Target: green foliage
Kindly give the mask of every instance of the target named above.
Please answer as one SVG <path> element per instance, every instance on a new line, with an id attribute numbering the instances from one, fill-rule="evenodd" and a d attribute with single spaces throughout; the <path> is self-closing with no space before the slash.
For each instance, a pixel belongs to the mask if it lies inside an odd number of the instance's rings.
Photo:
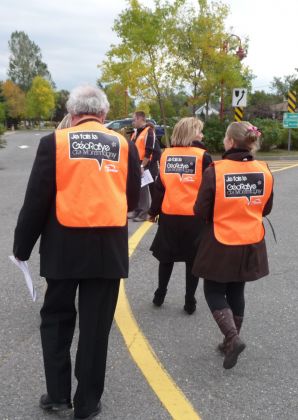
<path id="1" fill-rule="evenodd" d="M 161 114 L 164 124 L 166 123 L 166 117 L 164 107 L 165 92 L 173 83 L 173 79 L 171 69 L 169 65 L 171 58 L 168 43 L 169 35 L 173 26 L 173 16 L 176 15 L 179 5 L 183 0 L 175 0 L 172 5 L 168 1 L 155 0 L 155 8 L 153 9 L 142 5 L 136 0 L 129 0 L 129 7 L 120 14 L 114 25 L 114 30 L 120 40 L 119 45 L 113 45 L 107 54 L 107 58 L 100 67 L 102 72 L 101 82 L 117 83 L 129 88 L 130 92 L 141 99 L 149 100 L 156 99 L 159 105 Z"/>
<path id="2" fill-rule="evenodd" d="M 176 70 L 176 77 L 181 83 L 189 85 L 192 90 L 192 94 L 187 101 L 191 107 L 193 116 L 196 109 L 200 106 L 218 99 L 220 94 L 221 89 L 224 89 L 225 97 L 227 97 L 227 93 L 235 86 L 241 86 L 250 87 L 250 84 L 252 76 L 250 71 L 240 63 L 240 59 L 235 55 L 239 47 L 239 40 L 225 32 L 225 20 L 228 15 L 228 10 L 227 6 L 220 3 L 213 2 L 199 1 L 199 9 L 195 7 L 186 7 L 178 17 L 175 28 L 172 30 L 173 38 L 171 45 L 174 58 L 174 66 Z"/>
<path id="3" fill-rule="evenodd" d="M 261 140 L 261 144 L 260 151 L 269 151 L 274 148 L 278 147 L 282 144 L 285 131 L 287 131 L 283 127 L 281 122 L 277 120 L 257 118 L 249 121 L 260 129 L 262 133 Z"/>
<path id="4" fill-rule="evenodd" d="M 63 121 L 62 120 L 67 113 L 66 107 L 66 103 L 68 99 L 69 95 L 69 91 L 65 90 L 62 90 L 55 92 L 55 108 L 53 116 L 53 120 L 57 122 Z"/>
<path id="5" fill-rule="evenodd" d="M 182 91 L 175 92 L 172 90 L 165 92 L 164 105 L 164 109 L 167 121 L 167 125 L 173 126 L 172 120 L 175 124 L 179 118 L 179 117 L 190 116 L 191 112 L 187 103 L 188 99 L 187 94 Z M 160 121 L 162 118 L 159 105 L 157 101 L 150 101 L 150 114 L 156 121 Z"/>
<path id="6" fill-rule="evenodd" d="M 6 143 L 1 137 L 1 136 L 5 131 L 5 127 L 0 121 L 0 149 L 4 147 L 6 144 Z"/>
<path id="7" fill-rule="evenodd" d="M 120 119 L 126 117 L 134 111 L 134 102 L 129 95 L 129 93 L 126 87 L 119 83 L 110 83 L 105 86 L 104 89 L 109 101 L 110 105 L 110 109 L 107 117 L 111 120 Z"/>
<path id="8" fill-rule="evenodd" d="M 280 96 L 286 99 L 289 90 L 294 90 L 298 93 L 298 69 L 295 69 L 296 73 L 297 74 L 293 74 L 282 77 L 284 78 L 278 77 L 274 77 L 273 81 L 271 84 L 271 89 L 275 94 Z"/>
<path id="9" fill-rule="evenodd" d="M 225 132 L 228 124 L 221 122 L 216 116 L 212 116 L 205 122 L 203 131 L 204 135 L 204 142 L 207 148 L 210 153 L 223 152 L 224 148 L 223 147 L 223 140 L 225 136 Z"/>
<path id="10" fill-rule="evenodd" d="M 3 124 L 6 118 L 6 115 L 5 104 L 0 102 L 0 124 Z"/>
<path id="11" fill-rule="evenodd" d="M 26 101 L 27 115 L 29 118 L 38 119 L 36 120 L 46 119 L 50 118 L 53 111 L 55 107 L 55 97 L 54 92 L 49 82 L 41 77 L 37 75 L 33 80 L 32 85 L 26 96 Z"/>
<path id="12" fill-rule="evenodd" d="M 10 52 L 8 75 L 10 79 L 20 87 L 24 92 L 28 91 L 35 76 L 40 76 L 45 78 L 53 84 L 50 73 L 48 70 L 47 66 L 42 60 L 42 56 L 40 48 L 32 41 L 30 39 L 26 33 L 22 31 L 16 31 L 11 34 L 11 37 L 9 43 L 8 41 Z"/>
<path id="13" fill-rule="evenodd" d="M 283 101 L 283 96 L 264 92 L 265 91 L 256 91 L 249 95 L 249 104 L 245 111 L 245 115 L 247 115 L 249 119 L 256 118 L 271 118 L 272 114 L 271 105 L 277 104 Z"/>
<path id="14" fill-rule="evenodd" d="M 283 129 L 281 136 L 281 143 L 277 146 L 282 149 L 287 149 L 288 147 L 288 140 L 289 130 L 287 129 Z M 291 129 L 291 150 L 298 150 L 298 129 Z"/>

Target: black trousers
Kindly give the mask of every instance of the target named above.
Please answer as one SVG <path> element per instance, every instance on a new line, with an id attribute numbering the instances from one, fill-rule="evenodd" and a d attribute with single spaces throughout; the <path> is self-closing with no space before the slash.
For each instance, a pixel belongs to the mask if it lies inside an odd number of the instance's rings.
<path id="1" fill-rule="evenodd" d="M 199 279 L 192 274 L 192 269 L 193 263 L 185 262 L 186 268 L 186 296 L 185 294 L 186 300 L 193 300 L 198 285 Z M 165 263 L 161 262 L 159 264 L 159 270 L 158 274 L 159 278 L 159 283 L 158 288 L 159 286 L 160 291 L 166 292 L 167 288 L 172 272 L 174 266 L 174 262 Z"/>
<path id="2" fill-rule="evenodd" d="M 60 280 L 46 279 L 48 286 L 45 296 L 44 304 L 40 312 L 41 316 L 41 324 L 40 328 L 47 388 L 48 395 L 55 401 L 66 398 L 71 400 L 71 365 L 70 350 L 76 322 L 76 313 L 75 300 L 77 288 L 79 289 L 78 303 L 80 332 L 76 356 L 75 373 L 78 383 L 74 398 L 74 405 L 75 415 L 79 417 L 85 417 L 93 411 L 98 403 L 104 390 L 104 386 L 108 340 L 116 306 L 118 296 L 120 280 L 98 278 L 77 280 L 71 279 Z"/>
<path id="3" fill-rule="evenodd" d="M 216 310 L 220 310 L 226 308 L 230 308 L 235 316 L 243 317 L 244 313 L 245 305 L 245 299 L 244 294 L 245 282 L 238 282 L 222 283 L 206 279 L 204 279 L 204 292 L 207 303 L 212 313 Z"/>

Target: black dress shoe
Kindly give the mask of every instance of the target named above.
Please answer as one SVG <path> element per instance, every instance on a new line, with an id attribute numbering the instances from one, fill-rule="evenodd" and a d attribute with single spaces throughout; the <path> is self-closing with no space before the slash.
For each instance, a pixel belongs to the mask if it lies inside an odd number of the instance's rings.
<path id="1" fill-rule="evenodd" d="M 185 299 L 184 311 L 188 313 L 189 315 L 193 314 L 196 310 L 196 300 L 194 297 L 192 298 Z"/>
<path id="2" fill-rule="evenodd" d="M 73 420 L 87 420 L 92 419 L 98 415 L 101 411 L 101 402 L 99 402 L 95 410 L 87 416 L 85 417 L 79 417 L 75 415 L 73 416 Z"/>
<path id="3" fill-rule="evenodd" d="M 40 399 L 39 406 L 43 409 L 45 410 L 60 411 L 73 408 L 72 407 L 72 405 L 71 401 L 67 399 L 63 399 L 55 402 L 52 400 L 48 394 L 43 394 Z"/>
<path id="4" fill-rule="evenodd" d="M 167 292 L 167 288 L 166 290 L 160 290 L 161 289 L 157 288 L 154 294 L 153 301 L 152 301 L 155 306 L 160 307 L 164 302 L 165 297 Z"/>

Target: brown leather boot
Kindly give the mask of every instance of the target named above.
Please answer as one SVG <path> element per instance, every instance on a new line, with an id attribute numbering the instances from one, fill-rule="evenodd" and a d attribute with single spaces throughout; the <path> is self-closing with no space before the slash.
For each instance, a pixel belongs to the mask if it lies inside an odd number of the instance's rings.
<path id="1" fill-rule="evenodd" d="M 236 327 L 232 312 L 230 308 L 223 308 L 225 309 L 213 311 L 213 316 L 225 338 L 225 356 L 223 366 L 226 369 L 230 369 L 236 365 L 239 354 L 245 349 L 245 344 L 238 336 Z"/>
<path id="2" fill-rule="evenodd" d="M 234 320 L 238 335 L 239 335 L 243 321 L 243 317 L 239 316 L 237 316 L 233 315 Z M 221 354 L 222 352 L 223 356 L 226 352 L 226 338 L 224 338 L 222 343 L 218 344 L 217 348 Z"/>

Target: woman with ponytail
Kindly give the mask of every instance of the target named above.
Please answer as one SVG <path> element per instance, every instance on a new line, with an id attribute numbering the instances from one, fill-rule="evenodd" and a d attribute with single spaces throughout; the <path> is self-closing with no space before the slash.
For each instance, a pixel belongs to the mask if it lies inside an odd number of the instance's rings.
<path id="1" fill-rule="evenodd" d="M 245 304 L 244 291 L 246 282 L 257 280 L 269 274 L 268 263 L 262 218 L 271 212 L 273 197 L 273 178 L 266 163 L 256 160 L 253 155 L 259 146 L 259 140 L 261 133 L 258 128 L 247 122 L 232 122 L 228 127 L 224 140 L 225 153 L 222 160 L 214 162 L 203 174 L 203 178 L 194 209 L 200 220 L 206 222 L 206 229 L 204 237 L 200 244 L 193 266 L 193 275 L 204 278 L 204 292 L 207 303 L 218 326 L 224 336 L 224 341 L 217 347 L 225 356 L 223 364 L 224 369 L 231 369 L 237 362 L 238 356 L 245 349 L 245 344 L 239 336 L 243 320 Z"/>

